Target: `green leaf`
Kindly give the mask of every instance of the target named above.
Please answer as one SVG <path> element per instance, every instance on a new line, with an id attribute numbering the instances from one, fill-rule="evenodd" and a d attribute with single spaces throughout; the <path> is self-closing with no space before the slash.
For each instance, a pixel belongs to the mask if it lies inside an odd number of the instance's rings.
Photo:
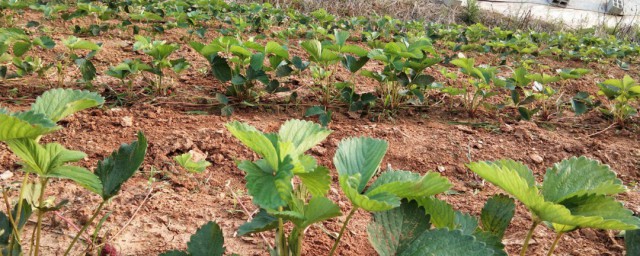
<path id="1" fill-rule="evenodd" d="M 62 166 L 52 170 L 52 171 L 43 176 L 45 177 L 52 177 L 56 178 L 69 179 L 74 181 L 83 187 L 99 195 L 103 194 L 102 193 L 102 185 L 100 179 L 95 174 L 88 170 L 82 167 L 76 166 Z"/>
<path id="2" fill-rule="evenodd" d="M 358 193 L 362 192 L 369 181 L 376 173 L 383 158 L 386 153 L 388 146 L 387 141 L 364 137 L 360 137 L 358 138 L 351 138 L 343 140 L 339 144 L 338 149 L 334 157 L 334 164 L 341 179 L 346 179 L 355 175 L 359 175 L 359 183 L 356 187 Z"/>
<path id="3" fill-rule="evenodd" d="M 9 245 L 11 239 L 13 240 L 14 246 L 18 246 L 17 241 L 14 240 L 13 235 L 13 226 L 7 215 L 3 212 L 0 212 L 0 230 L 3 231 L 0 235 L 0 248 Z M 27 222 L 32 213 L 33 208 L 26 199 L 22 199 L 22 207 L 20 213 L 20 220 L 17 224 L 18 229 L 22 229 Z M 17 220 L 18 201 L 14 206 L 11 211 L 12 216 L 14 221 Z"/>
<path id="4" fill-rule="evenodd" d="M 232 72 L 231 68 L 224 57 L 221 57 L 217 55 L 215 55 L 210 61 L 211 66 L 213 75 L 219 80 L 223 82 L 226 82 L 231 80 L 233 75 L 232 76 Z"/>
<path id="5" fill-rule="evenodd" d="M 471 235 L 477 230 L 478 226 L 478 221 L 476 217 L 470 215 L 470 214 L 459 212 L 461 211 L 455 211 L 455 216 L 454 221 L 455 225 L 455 229 L 460 230 L 461 230 L 463 234 L 467 235 Z"/>
<path id="6" fill-rule="evenodd" d="M 403 201 L 400 207 L 390 210 L 373 214 L 373 221 L 367 227 L 368 238 L 371 244 L 379 255 L 384 256 L 392 256 L 404 251 L 417 239 L 420 234 L 430 229 L 429 216 L 425 215 L 424 210 L 414 202 Z"/>
<path id="7" fill-rule="evenodd" d="M 346 42 L 350 35 L 351 34 L 347 31 L 341 30 L 336 30 L 338 29 L 334 30 L 334 35 L 336 43 L 336 45 L 340 46 L 344 46 Z"/>
<path id="8" fill-rule="evenodd" d="M 374 195 L 380 193 L 389 193 L 401 198 L 414 199 L 431 196 L 440 193 L 447 191 L 452 185 L 448 180 L 437 173 L 431 172 L 421 176 L 419 174 L 407 171 L 386 171 L 379 176 L 369 188 L 366 193 L 366 195 Z"/>
<path id="9" fill-rule="evenodd" d="M 615 198 L 603 195 L 582 195 L 569 198 L 561 202 L 561 204 L 569 209 L 572 215 L 579 216 L 590 217 L 592 218 L 580 218 L 576 219 L 576 225 L 571 225 L 585 228 L 621 230 L 628 229 L 633 229 L 640 227 L 640 218 L 633 216 L 633 212 L 625 208 L 621 203 L 616 201 Z"/>
<path id="10" fill-rule="evenodd" d="M 273 170 L 265 160 L 262 159 L 254 162 L 248 161 L 243 161 L 238 164 L 238 167 L 246 173 L 245 179 L 247 183 L 246 185 L 248 192 L 253 198 L 254 203 L 262 208 L 273 210 L 278 209 L 278 207 L 287 205 L 286 199 L 290 196 L 289 194 L 293 189 L 291 183 L 291 179 L 293 178 L 292 165 L 280 165 L 282 166 L 280 170 Z"/>
<path id="11" fill-rule="evenodd" d="M 39 136 L 47 134 L 62 128 L 58 126 L 44 115 L 30 111 L 11 115 L 7 113 L 0 113 L 0 141 L 6 141 L 14 139 L 27 138 L 31 138 L 33 139 Z"/>
<path id="12" fill-rule="evenodd" d="M 92 42 L 82 39 L 80 39 L 74 36 L 67 37 L 69 38 L 63 40 L 63 44 L 72 50 L 90 50 L 95 51 L 100 50 L 100 46 Z"/>
<path id="13" fill-rule="evenodd" d="M 289 142 L 293 143 L 295 149 L 292 153 L 292 155 L 299 155 L 317 145 L 328 137 L 332 131 L 323 127 L 316 123 L 303 120 L 287 120 L 281 127 L 278 134 L 280 141 Z"/>
<path id="14" fill-rule="evenodd" d="M 267 43 L 265 47 L 265 53 L 268 54 L 273 54 L 279 57 L 286 59 L 290 58 L 289 57 L 288 51 L 282 46 L 275 42 L 271 41 Z"/>
<path id="15" fill-rule="evenodd" d="M 358 207 L 371 212 L 384 211 L 400 206 L 400 198 L 390 193 L 380 193 L 370 196 L 361 194 L 357 188 L 361 181 L 359 173 L 352 176 L 339 176 L 339 182 L 342 189 L 346 196 L 351 202 L 353 204 Z"/>
<path id="16" fill-rule="evenodd" d="M 472 236 L 468 235 L 463 235 L 461 230 L 434 229 L 423 233 L 404 251 L 397 255 L 435 255 L 444 256 L 453 255 L 480 256 L 493 255 L 495 252 L 484 243 L 477 240 Z"/>
<path id="17" fill-rule="evenodd" d="M 138 140 L 131 143 L 121 145 L 118 151 L 114 151 L 110 156 L 99 162 L 95 172 L 99 178 L 103 185 L 101 196 L 105 201 L 117 194 L 122 184 L 131 177 L 138 170 L 144 159 L 147 148 L 147 140 L 142 132 L 138 132 Z"/>
<path id="18" fill-rule="evenodd" d="M 579 158 L 574 157 L 564 160 L 547 170 L 542 187 L 542 194 L 547 201 L 558 202 L 570 197 L 588 194 L 593 194 L 608 195 L 617 194 L 625 191 L 622 181 L 616 178 L 616 173 L 611 170 L 608 166 L 583 156 Z"/>
<path id="19" fill-rule="evenodd" d="M 188 171 L 190 172 L 199 173 L 203 172 L 208 166 L 211 166 L 211 163 L 203 159 L 198 161 L 194 161 L 192 160 L 192 156 L 190 153 L 186 153 L 181 155 L 174 157 L 174 159 L 177 163 Z"/>
<path id="20" fill-rule="evenodd" d="M 255 70 L 262 70 L 264 63 L 265 56 L 264 53 L 255 53 L 257 54 L 253 54 L 250 59 L 250 67 L 254 69 Z"/>
<path id="21" fill-rule="evenodd" d="M 625 236 L 624 238 L 627 252 L 626 255 L 629 256 L 640 255 L 640 229 L 635 229 L 637 230 L 628 230 L 625 232 Z"/>
<path id="22" fill-rule="evenodd" d="M 497 237 L 501 240 L 514 215 L 515 211 L 515 205 L 514 200 L 504 195 L 495 195 L 488 200 L 485 204 L 482 210 L 481 215 L 481 221 L 483 230 L 489 232 Z"/>
<path id="23" fill-rule="evenodd" d="M 247 124 L 238 122 L 239 121 L 233 121 L 225 125 L 226 127 L 232 134 L 235 137 L 248 147 L 259 155 L 264 158 L 271 168 L 273 170 L 277 169 L 279 161 L 278 151 L 276 149 L 274 145 L 269 138 L 259 131 L 253 127 Z"/>
<path id="24" fill-rule="evenodd" d="M 20 57 L 24 55 L 32 46 L 31 42 L 23 41 L 17 41 L 13 46 L 13 52 L 16 57 Z"/>
<path id="25" fill-rule="evenodd" d="M 302 48 L 310 55 L 310 60 L 314 62 L 319 62 L 321 61 L 322 51 L 322 44 L 317 40 L 312 40 L 308 41 L 305 41 L 301 43 Z"/>
<path id="26" fill-rule="evenodd" d="M 304 222 L 297 226 L 301 228 L 305 228 L 310 225 L 314 223 L 321 222 L 325 220 L 333 218 L 341 215 L 341 208 L 329 199 L 325 197 L 313 197 L 308 204 L 304 206 Z"/>
<path id="27" fill-rule="evenodd" d="M 581 211 L 576 210 L 572 211 L 563 205 L 566 200 L 561 204 L 545 201 L 543 196 L 539 194 L 537 186 L 528 184 L 527 179 L 530 173 L 519 174 L 517 169 L 511 168 L 507 165 L 502 165 L 498 163 L 484 162 L 476 162 L 466 165 L 473 171 L 483 178 L 506 191 L 520 201 L 534 214 L 542 220 L 557 224 L 578 227 L 596 227 L 621 230 L 632 229 L 638 226 L 629 222 L 630 219 L 620 217 L 628 215 L 628 212 L 619 208 L 611 209 L 618 212 L 607 213 L 607 215 L 600 216 L 583 213 L 577 214 Z M 575 202 L 571 204 L 572 209 L 580 209 Z M 522 165 L 509 160 L 513 166 Z M 582 203 L 590 203 L 590 200 L 583 200 Z M 613 216 L 616 218 L 607 219 L 607 216 Z"/>
<path id="28" fill-rule="evenodd" d="M 355 73 L 363 67 L 369 60 L 370 59 L 366 56 L 356 59 L 355 57 L 349 55 L 347 56 L 346 56 L 342 59 L 342 63 L 351 73 Z"/>
<path id="29" fill-rule="evenodd" d="M 75 60 L 76 65 L 78 66 L 82 75 L 84 81 L 92 81 L 96 76 L 96 69 L 92 62 L 89 60 L 82 58 L 80 58 Z"/>
<path id="30" fill-rule="evenodd" d="M 322 166 L 318 166 L 315 170 L 311 172 L 301 173 L 296 174 L 307 189 L 314 197 L 319 196 L 325 196 L 328 192 L 330 188 L 331 182 L 331 177 L 329 173 L 330 172 L 328 168 Z"/>
<path id="31" fill-rule="evenodd" d="M 57 168 L 69 162 L 76 162 L 86 157 L 85 153 L 78 151 L 74 151 L 68 150 L 58 143 L 50 143 L 43 146 L 39 144 L 34 140 L 30 139 L 14 139 L 6 142 L 12 152 L 22 160 L 21 164 L 25 167 L 25 171 L 35 173 L 39 175 L 45 175 Z"/>
<path id="32" fill-rule="evenodd" d="M 420 206 L 424 208 L 426 213 L 430 216 L 431 222 L 436 228 L 446 228 L 453 229 L 455 226 L 455 212 L 450 204 L 444 201 L 433 197 L 424 197 L 426 198 L 416 199 L 416 201 Z"/>
<path id="33" fill-rule="evenodd" d="M 268 214 L 265 209 L 260 209 L 259 213 L 255 216 L 250 221 L 243 224 L 239 227 L 237 232 L 237 236 L 244 236 L 248 234 L 256 233 L 264 231 L 271 230 L 276 228 L 278 224 L 278 219 Z"/>
<path id="34" fill-rule="evenodd" d="M 217 223 L 213 222 L 208 222 L 208 223 L 199 228 L 194 235 L 191 236 L 190 240 L 187 244 L 187 250 L 191 256 L 219 256 L 223 255 L 225 251 L 224 244 L 224 237 L 221 229 Z"/>
<path id="35" fill-rule="evenodd" d="M 52 121 L 56 122 L 68 116 L 85 109 L 101 105 L 104 103 L 104 98 L 96 93 L 85 91 L 59 88 L 47 91 L 37 98 L 35 102 L 32 106 L 32 110 L 37 113 L 41 113 L 49 117 Z"/>

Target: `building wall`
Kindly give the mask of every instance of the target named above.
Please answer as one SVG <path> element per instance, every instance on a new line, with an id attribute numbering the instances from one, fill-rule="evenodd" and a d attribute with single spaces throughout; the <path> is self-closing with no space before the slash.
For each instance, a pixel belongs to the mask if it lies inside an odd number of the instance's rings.
<path id="1" fill-rule="evenodd" d="M 536 17 L 552 22 L 559 21 L 573 27 L 586 27 L 606 24 L 610 26 L 615 26 L 617 22 L 622 22 L 626 24 L 640 24 L 640 0 L 624 0 L 624 17 L 610 15 L 606 14 L 606 8 L 607 0 L 568 0 L 569 4 L 565 8 L 555 7 L 550 4 L 550 0 L 479 0 L 480 6 L 484 9 L 488 9 L 509 15 L 520 15 L 529 12 Z M 467 0 L 462 0 L 463 4 Z"/>

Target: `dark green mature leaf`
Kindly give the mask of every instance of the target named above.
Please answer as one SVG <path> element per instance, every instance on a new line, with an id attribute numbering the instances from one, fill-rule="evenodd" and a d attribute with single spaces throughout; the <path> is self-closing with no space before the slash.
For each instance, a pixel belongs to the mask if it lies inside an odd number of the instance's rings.
<path id="1" fill-rule="evenodd" d="M 254 162 L 244 160 L 237 166 L 246 173 L 245 179 L 247 182 L 246 186 L 249 194 L 253 197 L 254 203 L 262 208 L 273 210 L 278 209 L 278 207 L 287 205 L 286 200 L 290 195 L 290 191 L 292 191 L 291 179 L 293 178 L 292 165 L 280 164 L 280 170 L 274 171 L 266 160 L 262 159 Z"/>
<path id="2" fill-rule="evenodd" d="M 626 255 L 629 256 L 635 256 L 640 255 L 640 229 L 635 229 L 637 230 L 629 230 L 625 231 L 625 239 L 624 237 L 627 252 Z"/>
<path id="3" fill-rule="evenodd" d="M 333 202 L 329 199 L 325 197 L 313 197 L 308 204 L 304 206 L 304 222 L 300 223 L 299 227 L 304 228 L 314 223 L 319 222 L 342 215 L 340 207 Z"/>
<path id="4" fill-rule="evenodd" d="M 613 197 L 602 195 L 589 194 L 587 195 L 574 196 L 559 203 L 564 206 L 570 211 L 572 215 L 597 218 L 597 220 L 575 226 L 599 229 L 618 229 L 617 227 L 624 225 L 635 225 L 636 227 L 640 227 L 640 218 L 633 216 L 633 212 L 625 208 L 621 203 L 616 201 Z"/>
<path id="5" fill-rule="evenodd" d="M 397 255 L 422 255 L 457 256 L 461 255 L 472 256 L 482 256 L 493 255 L 494 251 L 484 243 L 477 240 L 472 236 L 463 234 L 460 230 L 435 229 L 423 233 L 404 251 Z"/>
<path id="6" fill-rule="evenodd" d="M 374 219 L 367 227 L 368 238 L 370 242 L 379 255 L 386 256 L 397 255 L 397 253 L 406 250 L 409 245 L 422 233 L 426 231 L 430 228 L 429 216 L 425 214 L 424 210 L 415 202 L 402 201 L 401 206 L 387 211 L 372 214 Z"/>
<path id="7" fill-rule="evenodd" d="M 217 223 L 213 222 L 208 222 L 208 223 L 199 228 L 194 235 L 191 236 L 190 240 L 187 244 L 187 250 L 191 256 L 219 256 L 223 255 L 225 251 L 224 242 L 224 237 L 221 229 Z"/>
<path id="8" fill-rule="evenodd" d="M 231 80 L 233 75 L 232 76 L 232 72 L 231 68 L 227 62 L 226 58 L 215 55 L 210 61 L 211 66 L 213 75 L 219 80 L 223 82 L 226 82 Z"/>
<path id="9" fill-rule="evenodd" d="M 363 67 L 369 60 L 370 59 L 366 56 L 365 56 L 358 59 L 352 56 L 348 55 L 342 59 L 342 63 L 351 73 L 355 73 Z"/>
<path id="10" fill-rule="evenodd" d="M 278 219 L 268 214 L 266 210 L 260 209 L 259 213 L 255 216 L 250 221 L 243 224 L 238 228 L 237 235 L 242 236 L 249 234 L 256 233 L 264 231 L 271 230 L 277 227 L 278 223 Z"/>
<path id="11" fill-rule="evenodd" d="M 83 58 L 79 58 L 75 60 L 76 65 L 78 66 L 81 73 L 84 81 L 92 81 L 96 76 L 96 69 L 92 62 L 89 60 Z"/>
<path id="12" fill-rule="evenodd" d="M 455 225 L 455 229 L 460 230 L 461 230 L 464 235 L 471 235 L 477 230 L 478 226 L 478 220 L 476 217 L 469 214 L 458 211 L 455 211 L 455 220 L 454 218 Z"/>
<path id="13" fill-rule="evenodd" d="M 507 196 L 503 195 L 497 195 L 490 198 L 485 204 L 482 210 L 481 215 L 481 222 L 484 230 L 496 236 L 501 239 L 504 235 L 505 231 L 509 225 L 512 218 L 513 218 L 515 211 L 515 204 L 513 199 Z"/>
<path id="14" fill-rule="evenodd" d="M 346 139 L 340 142 L 338 149 L 334 157 L 334 163 L 340 177 L 350 177 L 358 174 L 360 181 L 356 188 L 359 193 L 363 191 L 366 185 L 375 174 L 387 150 L 388 146 L 387 141 L 365 137 Z"/>
<path id="15" fill-rule="evenodd" d="M 60 89 L 54 89 L 47 91 L 37 98 L 35 102 L 32 106 L 32 110 L 37 113 L 41 113 L 49 117 L 52 121 L 56 122 L 70 115 L 82 110 L 104 104 L 104 98 L 96 93 L 86 91 L 58 88 Z"/>
<path id="16" fill-rule="evenodd" d="M 159 256 L 189 256 L 189 254 L 187 252 L 175 250 L 171 250 L 173 251 L 169 251 L 159 254 Z"/>
<path id="17" fill-rule="evenodd" d="M 13 46 L 13 52 L 16 57 L 20 57 L 26 53 L 32 46 L 31 42 L 21 41 L 17 41 Z"/>
<path id="18" fill-rule="evenodd" d="M 128 144 L 121 145 L 118 151 L 114 151 L 111 155 L 103 160 L 98 162 L 98 166 L 95 172 L 101 181 L 103 186 L 101 195 L 104 200 L 107 200 L 117 194 L 122 184 L 131 177 L 143 162 L 147 148 L 147 140 L 142 132 L 138 132 L 138 140 Z"/>
<path id="19" fill-rule="evenodd" d="M 0 247 L 7 246 L 12 238 L 13 230 L 12 225 L 8 217 L 4 212 L 0 212 L 0 230 L 4 231 L 0 236 Z M 28 218 L 32 215 L 32 207 L 25 198 L 22 201 L 22 205 L 20 213 L 20 220 L 17 224 L 18 229 L 22 229 L 27 222 Z M 17 220 L 17 215 L 18 203 L 16 203 L 12 209 L 12 217 L 14 221 Z"/>
<path id="20" fill-rule="evenodd" d="M 558 202 L 570 197 L 588 194 L 595 194 L 608 195 L 620 193 L 626 191 L 621 181 L 616 177 L 616 173 L 611 170 L 608 165 L 601 164 L 597 161 L 583 157 L 578 158 L 574 157 L 564 160 L 547 170 L 542 187 L 542 194 L 547 201 Z"/>

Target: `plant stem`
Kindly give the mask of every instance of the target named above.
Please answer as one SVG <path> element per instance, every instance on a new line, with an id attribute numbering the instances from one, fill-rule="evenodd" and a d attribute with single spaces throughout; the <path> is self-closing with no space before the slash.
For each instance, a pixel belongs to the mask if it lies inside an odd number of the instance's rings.
<path id="1" fill-rule="evenodd" d="M 337 238 L 330 252 L 329 256 L 333 256 L 343 235 L 348 223 L 355 213 L 357 211 L 358 207 L 354 207 L 350 212 L 346 219 L 345 220 Z"/>
<path id="2" fill-rule="evenodd" d="M 279 218 L 278 221 L 278 237 L 277 235 L 278 241 L 277 246 L 279 251 L 279 255 L 282 256 L 287 256 L 288 254 L 288 250 L 285 236 L 284 231 L 284 223 L 282 218 Z M 283 211 L 283 207 L 279 207 L 279 211 Z"/>
<path id="3" fill-rule="evenodd" d="M 8 195 L 4 187 L 3 186 L 2 191 L 4 201 L 6 205 L 7 211 L 7 215 L 12 227 L 13 231 L 13 235 L 17 242 L 20 243 L 20 234 L 18 231 L 18 226 L 17 222 L 13 219 L 13 214 L 11 214 L 11 207 L 8 199 Z"/>
<path id="4" fill-rule="evenodd" d="M 41 233 L 42 221 L 44 213 L 41 208 L 44 208 L 44 197 L 46 186 L 48 182 L 48 178 L 43 178 L 45 179 L 41 179 L 41 188 L 39 198 L 39 204 L 37 216 L 37 220 L 36 233 L 35 241 L 34 256 L 38 256 L 39 254 L 39 250 Z"/>
<path id="5" fill-rule="evenodd" d="M 548 252 L 547 256 L 552 256 L 554 251 L 556 247 L 559 242 L 560 239 L 564 233 L 565 232 L 558 232 L 556 236 L 552 245 Z"/>
<path id="6" fill-rule="evenodd" d="M 69 255 L 70 251 L 81 235 L 85 232 L 88 227 L 94 220 L 98 215 L 106 203 L 108 201 L 102 201 L 98 207 L 94 212 L 92 216 L 76 235 L 69 246 L 68 247 L 64 255 Z"/>
<path id="7" fill-rule="evenodd" d="M 529 242 L 533 235 L 533 233 L 535 229 L 540 223 L 540 221 L 536 220 L 534 220 L 528 232 L 524 241 L 522 249 L 520 253 L 520 256 L 525 256 L 529 243 Z"/>

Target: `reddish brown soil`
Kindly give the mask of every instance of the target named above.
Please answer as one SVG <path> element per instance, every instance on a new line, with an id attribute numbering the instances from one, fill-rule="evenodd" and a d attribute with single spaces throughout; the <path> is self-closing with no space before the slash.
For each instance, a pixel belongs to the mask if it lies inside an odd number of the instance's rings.
<path id="1" fill-rule="evenodd" d="M 112 212 L 99 235 L 124 255 L 154 255 L 170 249 L 184 249 L 190 236 L 200 225 L 212 220 L 218 222 L 224 231 L 228 251 L 246 255 L 267 255 L 265 242 L 260 236 L 234 237 L 235 230 L 250 217 L 244 211 L 256 211 L 244 187 L 243 173 L 235 165 L 234 160 L 257 157 L 229 134 L 222 125 L 231 120 L 245 121 L 262 130 L 274 131 L 287 119 L 303 117 L 304 106 L 283 107 L 276 105 L 236 111 L 232 117 L 188 114 L 187 110 L 209 110 L 214 91 L 220 91 L 224 86 L 195 70 L 207 67 L 206 62 L 188 47 L 183 46 L 177 55 L 184 56 L 192 64 L 192 68 L 176 77 L 171 85 L 173 94 L 163 97 L 143 96 L 133 101 L 132 107 L 95 109 L 78 114 L 64 121 L 62 131 L 45 137 L 45 141 L 57 141 L 71 149 L 85 151 L 89 157 L 80 164 L 93 169 L 98 160 L 106 156 L 120 144 L 134 140 L 136 131 L 144 131 L 150 143 L 148 154 L 141 172 L 125 185 L 122 191 L 103 212 Z M 497 114 L 481 114 L 479 118 L 471 119 L 462 114 L 453 112 L 446 101 L 433 103 L 432 108 L 403 112 L 391 118 L 371 120 L 374 115 L 359 118 L 336 110 L 330 128 L 335 132 L 320 146 L 312 149 L 312 154 L 333 170 L 334 181 L 330 195 L 346 212 L 352 207 L 340 191 L 332 161 L 338 142 L 345 137 L 365 135 L 388 140 L 390 147 L 382 165 L 416 172 L 439 171 L 453 182 L 456 194 L 441 197 L 454 205 L 456 209 L 477 215 L 487 198 L 502 191 L 477 177 L 463 165 L 471 161 L 510 158 L 525 162 L 534 170 L 540 181 L 545 168 L 567 157 L 585 155 L 611 165 L 630 190 L 619 198 L 633 211 L 640 212 L 640 154 L 638 124 L 634 121 L 625 129 L 613 128 L 594 136 L 588 136 L 609 127 L 609 123 L 594 112 L 581 117 L 575 117 L 569 113 L 545 122 L 515 122 L 508 112 Z M 98 204 L 99 198 L 66 181 L 53 181 L 47 196 L 55 196 L 57 200 L 67 199 L 71 202 L 56 215 L 46 217 L 44 223 L 44 255 L 61 255 L 76 231 L 70 223 L 81 227 Z M 556 255 L 623 255 L 622 239 L 611 232 L 590 230 L 568 233 L 562 240 Z M 23 108 L 44 90 L 55 84 L 55 74 L 48 81 L 33 77 L 9 81 L 0 81 L 0 89 L 3 105 L 15 109 Z M 96 58 L 99 73 L 127 58 L 143 57 L 131 51 L 132 35 L 114 30 L 106 35 L 87 39 L 104 42 L 103 49 Z M 583 90 L 596 92 L 595 81 L 622 76 L 623 71 L 606 63 L 561 62 L 547 59 L 542 62 L 552 68 L 589 66 L 595 74 L 564 85 L 568 92 Z M 366 238 L 366 226 L 370 219 L 368 213 L 360 211 L 352 221 L 340 247 L 340 255 L 376 255 Z M 530 222 L 529 213 L 520 205 L 504 240 L 509 254 L 517 254 Z M 190 150 L 198 150 L 207 154 L 212 166 L 203 174 L 190 174 L 176 167 L 172 157 Z M 334 241 L 317 225 L 307 231 L 303 255 L 326 255 Z M 543 255 L 551 245 L 553 232 L 541 226 L 536 229 L 529 255 Z M 4 145 L 0 145 L 0 168 L 16 174 L 8 182 L 18 182 L 22 175 L 15 160 Z M 112 94 L 105 84 L 117 91 L 125 91 L 116 81 L 101 74 L 95 83 L 96 90 L 107 96 Z M 70 24 L 53 21 L 45 24 L 53 29 L 54 40 L 68 36 Z M 321 224 L 330 232 L 337 232 L 345 216 Z M 184 31 L 174 29 L 161 36 L 166 40 L 178 42 Z M 492 63 L 496 56 L 469 54 L 477 57 L 480 63 Z M 50 52 L 36 51 L 31 53 L 49 61 L 56 57 Z M 312 85 L 307 75 L 292 78 L 304 86 Z M 372 90 L 372 84 L 360 80 L 358 90 Z M 39 16 L 28 11 L 19 24 Z M 146 82 L 139 78 L 135 90 L 142 92 Z M 435 69 L 427 71 L 440 81 L 444 80 Z M 534 154 L 543 158 L 543 163 L 536 163 L 531 159 Z M 125 117 L 133 119 L 132 127 L 122 121 Z M 292 40 L 292 52 L 302 55 Z M 29 223 L 25 233 L 29 235 L 34 223 Z M 339 72 L 338 77 L 348 78 L 347 74 Z M 267 233 L 266 238 L 272 243 L 272 235 Z M 369 64 L 368 68 L 375 69 L 376 64 Z M 218 35 L 210 32 L 209 39 Z M 67 78 L 68 85 L 75 79 Z"/>

